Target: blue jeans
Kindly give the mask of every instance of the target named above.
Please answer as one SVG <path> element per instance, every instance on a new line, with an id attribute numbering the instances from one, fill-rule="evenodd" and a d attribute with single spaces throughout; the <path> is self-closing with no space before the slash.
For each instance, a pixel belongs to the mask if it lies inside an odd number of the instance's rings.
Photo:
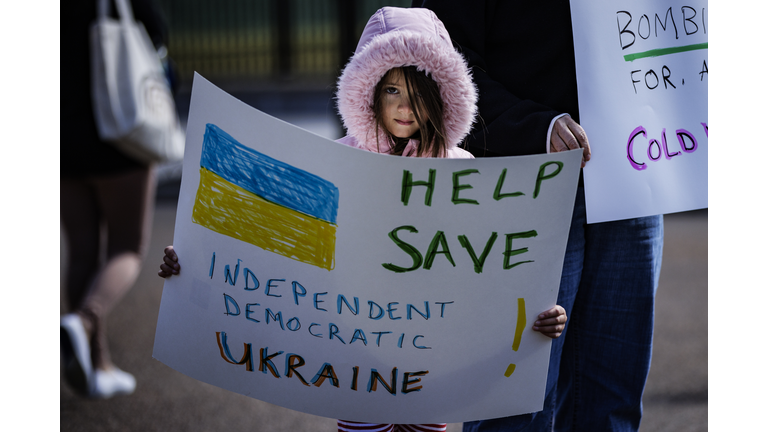
<path id="1" fill-rule="evenodd" d="M 540 412 L 510 417 L 464 423 L 463 432 L 560 431 L 637 431 L 642 413 L 642 397 L 651 361 L 654 303 L 661 265 L 663 242 L 663 216 L 655 216 L 587 225 L 583 188 L 578 188 L 557 303 L 565 308 L 568 316 L 566 331 L 552 343 L 544 409 Z"/>

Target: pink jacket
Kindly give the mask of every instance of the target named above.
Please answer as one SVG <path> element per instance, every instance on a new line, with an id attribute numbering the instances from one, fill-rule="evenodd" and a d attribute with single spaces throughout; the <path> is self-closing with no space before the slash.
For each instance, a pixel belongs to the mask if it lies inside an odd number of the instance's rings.
<path id="1" fill-rule="evenodd" d="M 431 10 L 386 7 L 377 11 L 370 19 L 365 27 L 355 52 L 339 78 L 336 97 L 338 109 L 348 134 L 338 142 L 375 152 L 377 147 L 373 99 L 375 87 L 390 68 L 404 66 L 414 66 L 426 72 L 438 85 L 444 106 L 444 120 L 449 158 L 473 158 L 470 153 L 458 147 L 471 128 L 476 114 L 477 91 L 465 60 L 453 47 L 449 34 L 442 23 Z M 411 140 L 402 155 L 415 155 L 418 141 Z M 387 143 L 384 132 L 380 130 L 378 143 Z M 388 153 L 389 149 L 382 148 L 380 153 Z"/>

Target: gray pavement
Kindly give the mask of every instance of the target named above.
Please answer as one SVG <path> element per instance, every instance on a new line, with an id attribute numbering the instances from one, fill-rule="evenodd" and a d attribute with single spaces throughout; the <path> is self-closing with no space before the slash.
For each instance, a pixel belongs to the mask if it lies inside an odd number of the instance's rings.
<path id="1" fill-rule="evenodd" d="M 156 274 L 163 247 L 172 243 L 176 204 L 173 200 L 159 199 L 155 210 L 153 231 L 148 257 L 136 284 L 109 317 L 108 327 L 112 357 L 119 367 L 134 374 L 139 384 L 133 395 L 104 400 L 86 400 L 75 395 L 61 378 L 60 384 L 60 430 L 65 431 L 250 431 L 335 431 L 335 420 L 300 413 L 236 394 L 192 379 L 153 359 L 152 350 L 163 281 Z M 658 294 L 653 361 L 644 400 L 645 412 L 641 432 L 666 431 L 684 432 L 706 431 L 708 426 L 708 323 L 707 319 L 708 255 L 708 216 L 705 210 L 665 216 L 665 242 L 663 266 Z M 460 432 L 461 424 L 450 424 L 449 432 Z M 67 257 L 62 249 L 62 269 Z"/>

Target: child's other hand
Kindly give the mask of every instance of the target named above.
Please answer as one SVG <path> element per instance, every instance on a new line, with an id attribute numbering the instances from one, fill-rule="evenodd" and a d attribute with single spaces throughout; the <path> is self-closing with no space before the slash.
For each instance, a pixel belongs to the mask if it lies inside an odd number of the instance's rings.
<path id="1" fill-rule="evenodd" d="M 161 270 L 157 273 L 160 277 L 165 278 L 169 277 L 173 275 L 178 275 L 180 270 L 180 266 L 178 263 L 178 259 L 177 255 L 174 250 L 172 244 L 164 249 L 163 264 L 159 265 Z"/>
<path id="2" fill-rule="evenodd" d="M 546 336 L 554 339 L 560 336 L 564 330 L 567 319 L 566 313 L 563 307 L 557 305 L 552 308 L 539 314 L 537 321 L 534 323 L 533 330 L 541 333 Z"/>

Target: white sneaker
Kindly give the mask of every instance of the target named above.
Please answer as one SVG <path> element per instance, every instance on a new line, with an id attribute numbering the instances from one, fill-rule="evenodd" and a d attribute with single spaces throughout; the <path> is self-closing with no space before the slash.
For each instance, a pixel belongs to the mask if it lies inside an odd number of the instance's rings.
<path id="1" fill-rule="evenodd" d="M 123 371 L 114 366 L 107 370 L 95 369 L 93 376 L 93 389 L 89 397 L 104 399 L 110 398 L 116 395 L 127 395 L 133 393 L 136 387 L 136 381 L 132 374 Z"/>
<path id="2" fill-rule="evenodd" d="M 62 316 L 60 322 L 60 343 L 64 365 L 65 378 L 69 385 L 76 391 L 82 395 L 87 395 L 91 393 L 93 382 L 93 371 L 91 361 L 89 342 L 79 315 L 73 313 Z"/>

